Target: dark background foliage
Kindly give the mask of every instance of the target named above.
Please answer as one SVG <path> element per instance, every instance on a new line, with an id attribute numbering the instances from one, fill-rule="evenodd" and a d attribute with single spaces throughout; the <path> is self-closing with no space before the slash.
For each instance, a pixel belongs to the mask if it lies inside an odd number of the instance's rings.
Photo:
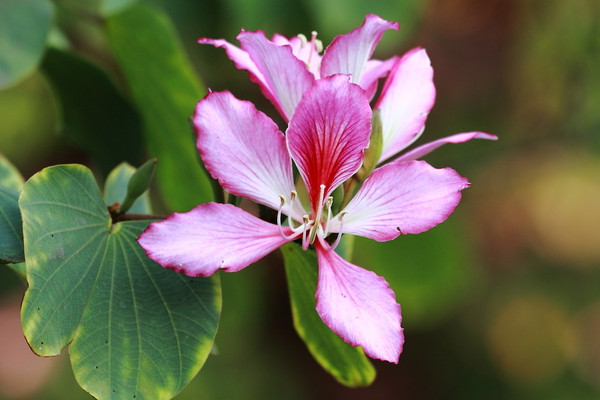
<path id="1" fill-rule="evenodd" d="M 600 73 L 600 4 L 595 0 L 506 0 L 414 1 L 312 0 L 290 1 L 262 0 L 188 1 L 146 0 L 169 15 L 203 84 L 215 90 L 231 90 L 237 97 L 252 100 L 266 113 L 274 111 L 243 72 L 235 69 L 222 50 L 196 44 L 197 37 L 221 37 L 233 41 L 240 28 L 292 35 L 317 31 L 323 43 L 360 25 L 365 13 L 371 12 L 401 23 L 400 32 L 387 32 L 375 55 L 382 59 L 420 45 L 426 48 L 434 66 L 437 100 L 421 142 L 459 132 L 481 130 L 499 135 L 499 142 L 477 141 L 443 148 L 425 158 L 436 167 L 452 166 L 472 182 L 456 212 L 446 223 L 422 235 L 400 238 L 388 244 L 357 240 L 354 261 L 387 277 L 402 304 L 406 344 L 398 366 L 375 361 L 379 377 L 369 388 L 347 389 L 335 382 L 312 358 L 292 328 L 285 277 L 279 252 L 238 274 L 222 274 L 223 314 L 216 342 L 218 351 L 177 399 L 319 399 L 401 398 L 406 399 L 591 399 L 600 397 Z M 51 164 L 77 162 L 91 166 L 100 178 L 123 158 L 138 166 L 145 155 L 139 132 L 142 111 L 122 112 L 128 105 L 110 107 L 83 138 L 66 134 L 65 122 L 76 124 L 79 120 L 63 118 L 54 97 L 62 95 L 49 82 L 78 59 L 65 59 L 48 50 L 41 63 L 41 69 L 0 92 L 0 151 L 27 176 Z M 75 383 L 66 358 L 39 359 L 31 354 L 20 334 L 18 308 L 25 286 L 8 268 L 0 268 L 0 397 L 37 399 L 90 398 Z M 101 33 L 102 23 L 73 11 L 73 2 L 56 0 L 54 19 L 68 36 L 51 40 L 67 40 L 80 56 L 102 70 L 80 67 L 70 82 L 113 97 L 102 80 L 122 81 L 122 76 Z M 81 115 L 94 106 L 83 101 L 65 106 Z"/>

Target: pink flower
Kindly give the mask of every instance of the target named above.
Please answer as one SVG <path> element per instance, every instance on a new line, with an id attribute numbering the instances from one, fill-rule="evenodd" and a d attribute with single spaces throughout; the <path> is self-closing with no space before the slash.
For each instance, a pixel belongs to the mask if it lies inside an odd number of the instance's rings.
<path id="1" fill-rule="evenodd" d="M 322 47 L 314 32 L 309 42 L 302 36 L 288 38 L 277 34 L 269 41 L 262 31 L 252 32 L 242 30 L 237 37 L 241 47 L 237 47 L 222 39 L 200 38 L 199 43 L 223 47 L 238 69 L 248 70 L 251 80 L 258 84 L 263 94 L 274 104 L 286 121 L 291 118 L 305 91 L 312 87 L 315 80 L 337 74 L 351 75 L 351 82 L 359 85 L 366 91 L 369 101 L 375 95 L 379 79 L 389 74 L 382 91 L 374 106 L 380 113 L 383 130 L 383 146 L 378 164 L 392 158 L 419 138 L 424 129 L 425 121 L 434 103 L 436 94 L 433 82 L 433 70 L 425 49 L 417 48 L 409 51 L 402 57 L 393 57 L 385 61 L 370 59 L 371 55 L 384 32 L 390 29 L 398 30 L 398 24 L 383 19 L 370 13 L 365 18 L 362 26 L 345 35 L 336 37 L 321 56 Z M 416 159 L 446 143 L 460 143 L 474 138 L 497 139 L 492 135 L 481 132 L 468 132 L 446 137 L 405 154 L 399 159 L 404 161 Z"/>
<path id="2" fill-rule="evenodd" d="M 469 186 L 468 181 L 449 168 L 437 169 L 424 162 L 414 160 L 442 143 L 434 142 L 407 153 L 402 161 L 390 163 L 374 170 L 347 205 L 334 216 L 331 208 L 341 200 L 332 197 L 333 191 L 357 172 L 362 165 L 365 149 L 369 146 L 372 113 L 367 92 L 361 86 L 351 83 L 349 75 L 332 75 L 313 80 L 298 94 L 301 98 L 292 107 L 282 106 L 291 115 L 285 136 L 273 121 L 248 102 L 238 100 L 230 92 L 210 92 L 197 106 L 193 122 L 198 134 L 197 147 L 208 171 L 229 192 L 277 210 L 277 224 L 266 222 L 233 205 L 212 203 L 202 204 L 186 213 L 172 215 L 162 222 L 152 223 L 138 240 L 148 256 L 165 267 L 193 276 L 208 276 L 220 269 L 230 272 L 241 270 L 287 242 L 300 240 L 305 250 L 312 245 L 317 253 L 319 268 L 316 308 L 324 323 L 352 346 L 361 346 L 369 357 L 398 363 L 404 340 L 401 324 L 401 311 L 393 292 L 384 278 L 346 261 L 333 251 L 343 233 L 359 235 L 379 241 L 391 240 L 402 234 L 421 233 L 444 221 L 459 203 L 462 189 Z M 405 60 L 394 66 L 394 80 L 389 80 L 379 104 L 383 116 L 387 109 L 386 101 L 402 104 L 393 88 L 395 80 L 410 80 L 405 71 L 409 63 Z M 297 168 L 308 193 L 308 204 L 302 204 L 297 194 L 293 177 L 293 164 Z M 336 39 L 337 48 L 345 48 L 351 34 Z M 422 130 L 418 123 L 401 120 L 398 125 L 415 127 Z M 399 108 L 398 113 L 414 118 L 411 104 L 408 111 Z M 395 137 L 389 146 L 394 149 L 401 147 Z M 280 46 L 277 51 L 292 53 L 289 46 Z M 416 50 L 417 59 L 422 60 L 424 52 Z M 259 33 L 248 36 L 263 42 Z M 321 61 L 321 76 L 326 60 L 326 54 Z M 411 141 L 402 132 L 403 144 Z M 364 47 L 370 49 L 375 45 L 367 43 Z M 367 22 L 378 17 L 368 16 Z M 342 65 L 338 58 L 333 64 Z"/>

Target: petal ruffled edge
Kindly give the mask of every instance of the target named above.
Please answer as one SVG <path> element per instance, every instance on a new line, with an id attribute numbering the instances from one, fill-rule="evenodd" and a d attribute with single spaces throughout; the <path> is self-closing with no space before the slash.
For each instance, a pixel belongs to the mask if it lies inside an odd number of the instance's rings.
<path id="1" fill-rule="evenodd" d="M 496 140 L 499 138 L 492 134 L 481 132 L 467 132 L 453 135 L 436 140 L 417 147 L 401 155 L 392 162 L 404 162 L 419 159 L 428 154 L 439 147 L 452 142 L 454 144 L 466 142 L 475 139 Z"/>
<path id="2" fill-rule="evenodd" d="M 348 34 L 337 36 L 325 50 L 321 63 L 321 77 L 324 77 L 336 74 L 350 74 L 352 77 L 352 83 L 360 83 L 366 64 L 385 31 L 391 29 L 398 30 L 398 23 L 385 20 L 378 16 L 373 14 L 368 14 L 365 18 L 363 24 Z"/>
<path id="3" fill-rule="evenodd" d="M 278 226 L 265 222 L 241 209 L 228 204 L 206 203 L 198 206 L 186 213 L 174 213 L 163 221 L 151 223 L 138 239 L 139 243 L 149 257 L 164 267 L 192 276 L 209 276 L 221 269 L 227 272 L 236 272 L 257 261 L 279 247 L 295 238 L 290 229 L 286 227 L 282 228 L 286 238 L 280 232 Z"/>
<path id="4" fill-rule="evenodd" d="M 396 301 L 395 295 L 389 284 L 383 277 L 348 262 L 335 253 L 326 243 L 321 243 L 316 246 L 319 267 L 318 282 L 316 296 L 317 302 L 316 307 L 317 311 L 324 323 L 345 341 L 353 346 L 361 346 L 369 357 L 394 363 L 398 363 L 405 339 L 401 325 L 401 307 Z"/>
<path id="5" fill-rule="evenodd" d="M 344 210 L 345 214 L 342 226 L 338 218 L 334 218 L 330 227 L 330 232 L 342 232 L 366 237 L 379 241 L 390 241 L 402 234 L 414 234 L 426 231 L 446 220 L 452 213 L 460 201 L 462 190 L 470 186 L 467 180 L 451 168 L 436 169 L 424 161 L 412 161 L 399 163 L 390 163 L 373 171 Z"/>
<path id="6" fill-rule="evenodd" d="M 383 146 L 379 163 L 395 155 L 419 138 L 424 129 L 426 119 L 435 102 L 436 92 L 433 80 L 433 69 L 429 58 L 425 50 L 421 48 L 415 48 L 404 54 L 396 63 L 392 69 L 383 87 L 382 92 L 375 106 L 380 111 L 383 137 Z"/>

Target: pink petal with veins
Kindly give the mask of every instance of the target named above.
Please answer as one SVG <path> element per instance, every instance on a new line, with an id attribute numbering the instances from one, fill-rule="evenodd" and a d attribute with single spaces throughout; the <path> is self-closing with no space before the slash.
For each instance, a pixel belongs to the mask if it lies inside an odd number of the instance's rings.
<path id="1" fill-rule="evenodd" d="M 277 210 L 280 206 L 280 195 L 288 197 L 294 188 L 291 159 L 286 147 L 285 137 L 272 120 L 256 109 L 252 103 L 238 100 L 229 92 L 211 92 L 197 104 L 193 120 L 195 128 L 198 134 L 197 147 L 207 169 L 213 178 L 217 179 L 222 187 L 234 195 L 248 198 Z M 297 218 L 301 220 L 303 212 L 301 209 Z"/>
<path id="2" fill-rule="evenodd" d="M 305 90 L 309 88 L 315 79 L 313 74 L 309 72 L 304 63 L 293 55 L 291 46 L 279 46 L 266 39 L 263 32 L 256 32 L 242 31 L 237 37 L 243 50 L 249 55 L 262 75 L 262 79 L 254 81 L 259 84 L 264 95 L 275 105 L 286 120 L 290 119 Z"/>
<path id="3" fill-rule="evenodd" d="M 383 147 L 380 162 L 392 157 L 415 141 L 423 132 L 427 116 L 434 104 L 436 93 L 433 81 L 433 70 L 429 59 L 424 49 L 416 48 L 406 53 L 396 64 L 390 73 L 385 83 L 380 97 L 375 107 L 381 111 L 381 119 L 383 131 Z"/>
<path id="4" fill-rule="evenodd" d="M 353 346 L 361 346 L 369 357 L 397 363 L 403 347 L 404 339 L 403 330 L 401 326 L 401 309 L 389 284 L 383 277 L 345 261 L 325 243 L 316 245 L 319 266 L 318 283 L 316 295 L 317 301 L 316 309 L 323 321 L 328 326 L 344 340 Z"/>
<path id="5" fill-rule="evenodd" d="M 360 168 L 364 154 L 364 149 L 368 147 L 371 128 L 371 110 L 365 92 L 358 86 L 348 82 L 348 77 L 344 75 L 337 75 L 315 81 L 314 86 L 305 93 L 291 120 L 286 134 L 289 151 L 297 166 L 309 192 L 311 204 L 315 211 L 318 206 L 320 184 L 325 185 L 325 198 L 333 191 L 337 186 L 350 177 Z"/>
<path id="6" fill-rule="evenodd" d="M 210 276 L 221 268 L 227 272 L 236 272 L 259 260 L 292 239 L 286 239 L 281 235 L 277 226 L 266 222 L 233 205 L 213 203 L 204 203 L 185 213 L 176 213 L 169 216 L 165 221 L 151 223 L 138 239 L 139 244 L 143 247 L 149 257 L 164 267 L 192 276 Z M 285 235 L 292 234 L 288 227 L 284 228 Z"/>
<path id="7" fill-rule="evenodd" d="M 323 56 L 321 64 L 321 76 L 324 77 L 336 74 L 348 74 L 352 75 L 352 83 L 360 83 L 367 63 L 384 32 L 389 29 L 398 29 L 398 24 L 393 22 L 387 21 L 373 14 L 370 14 L 366 16 L 362 26 L 345 35 L 337 36 L 327 48 Z"/>
<path id="8" fill-rule="evenodd" d="M 345 209 L 347 213 L 343 219 L 342 232 L 366 237 L 379 241 L 391 240 L 402 234 L 414 234 L 426 231 L 447 219 L 461 200 L 461 191 L 469 186 L 467 179 L 461 176 L 451 168 L 437 169 L 422 161 L 410 161 L 412 162 L 391 163 L 374 170 Z M 334 218 L 335 223 L 329 228 L 335 233 L 340 229 L 338 219 Z"/>

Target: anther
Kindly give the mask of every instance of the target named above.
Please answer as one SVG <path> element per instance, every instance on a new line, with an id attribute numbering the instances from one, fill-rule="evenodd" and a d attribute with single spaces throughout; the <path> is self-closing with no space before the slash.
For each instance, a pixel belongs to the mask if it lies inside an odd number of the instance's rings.
<path id="1" fill-rule="evenodd" d="M 307 37 L 303 34 L 301 33 L 296 36 L 301 40 L 301 47 L 304 47 L 307 43 L 308 42 Z"/>
<path id="2" fill-rule="evenodd" d="M 283 231 L 281 222 L 281 218 L 283 207 L 286 203 L 286 199 L 283 195 L 279 195 L 280 201 L 280 206 L 278 210 L 277 217 L 277 223 L 278 229 L 281 235 L 284 239 L 289 239 L 293 237 L 296 232 L 290 222 L 290 227 L 293 233 L 290 235 L 286 235 Z M 288 219 L 292 219 L 290 218 L 288 217 Z"/>
<path id="3" fill-rule="evenodd" d="M 323 50 L 323 46 L 322 41 L 316 39 L 317 37 L 317 33 L 316 31 L 312 31 L 311 34 L 312 35 L 311 40 L 311 44 L 312 42 L 317 53 L 321 53 Z"/>

